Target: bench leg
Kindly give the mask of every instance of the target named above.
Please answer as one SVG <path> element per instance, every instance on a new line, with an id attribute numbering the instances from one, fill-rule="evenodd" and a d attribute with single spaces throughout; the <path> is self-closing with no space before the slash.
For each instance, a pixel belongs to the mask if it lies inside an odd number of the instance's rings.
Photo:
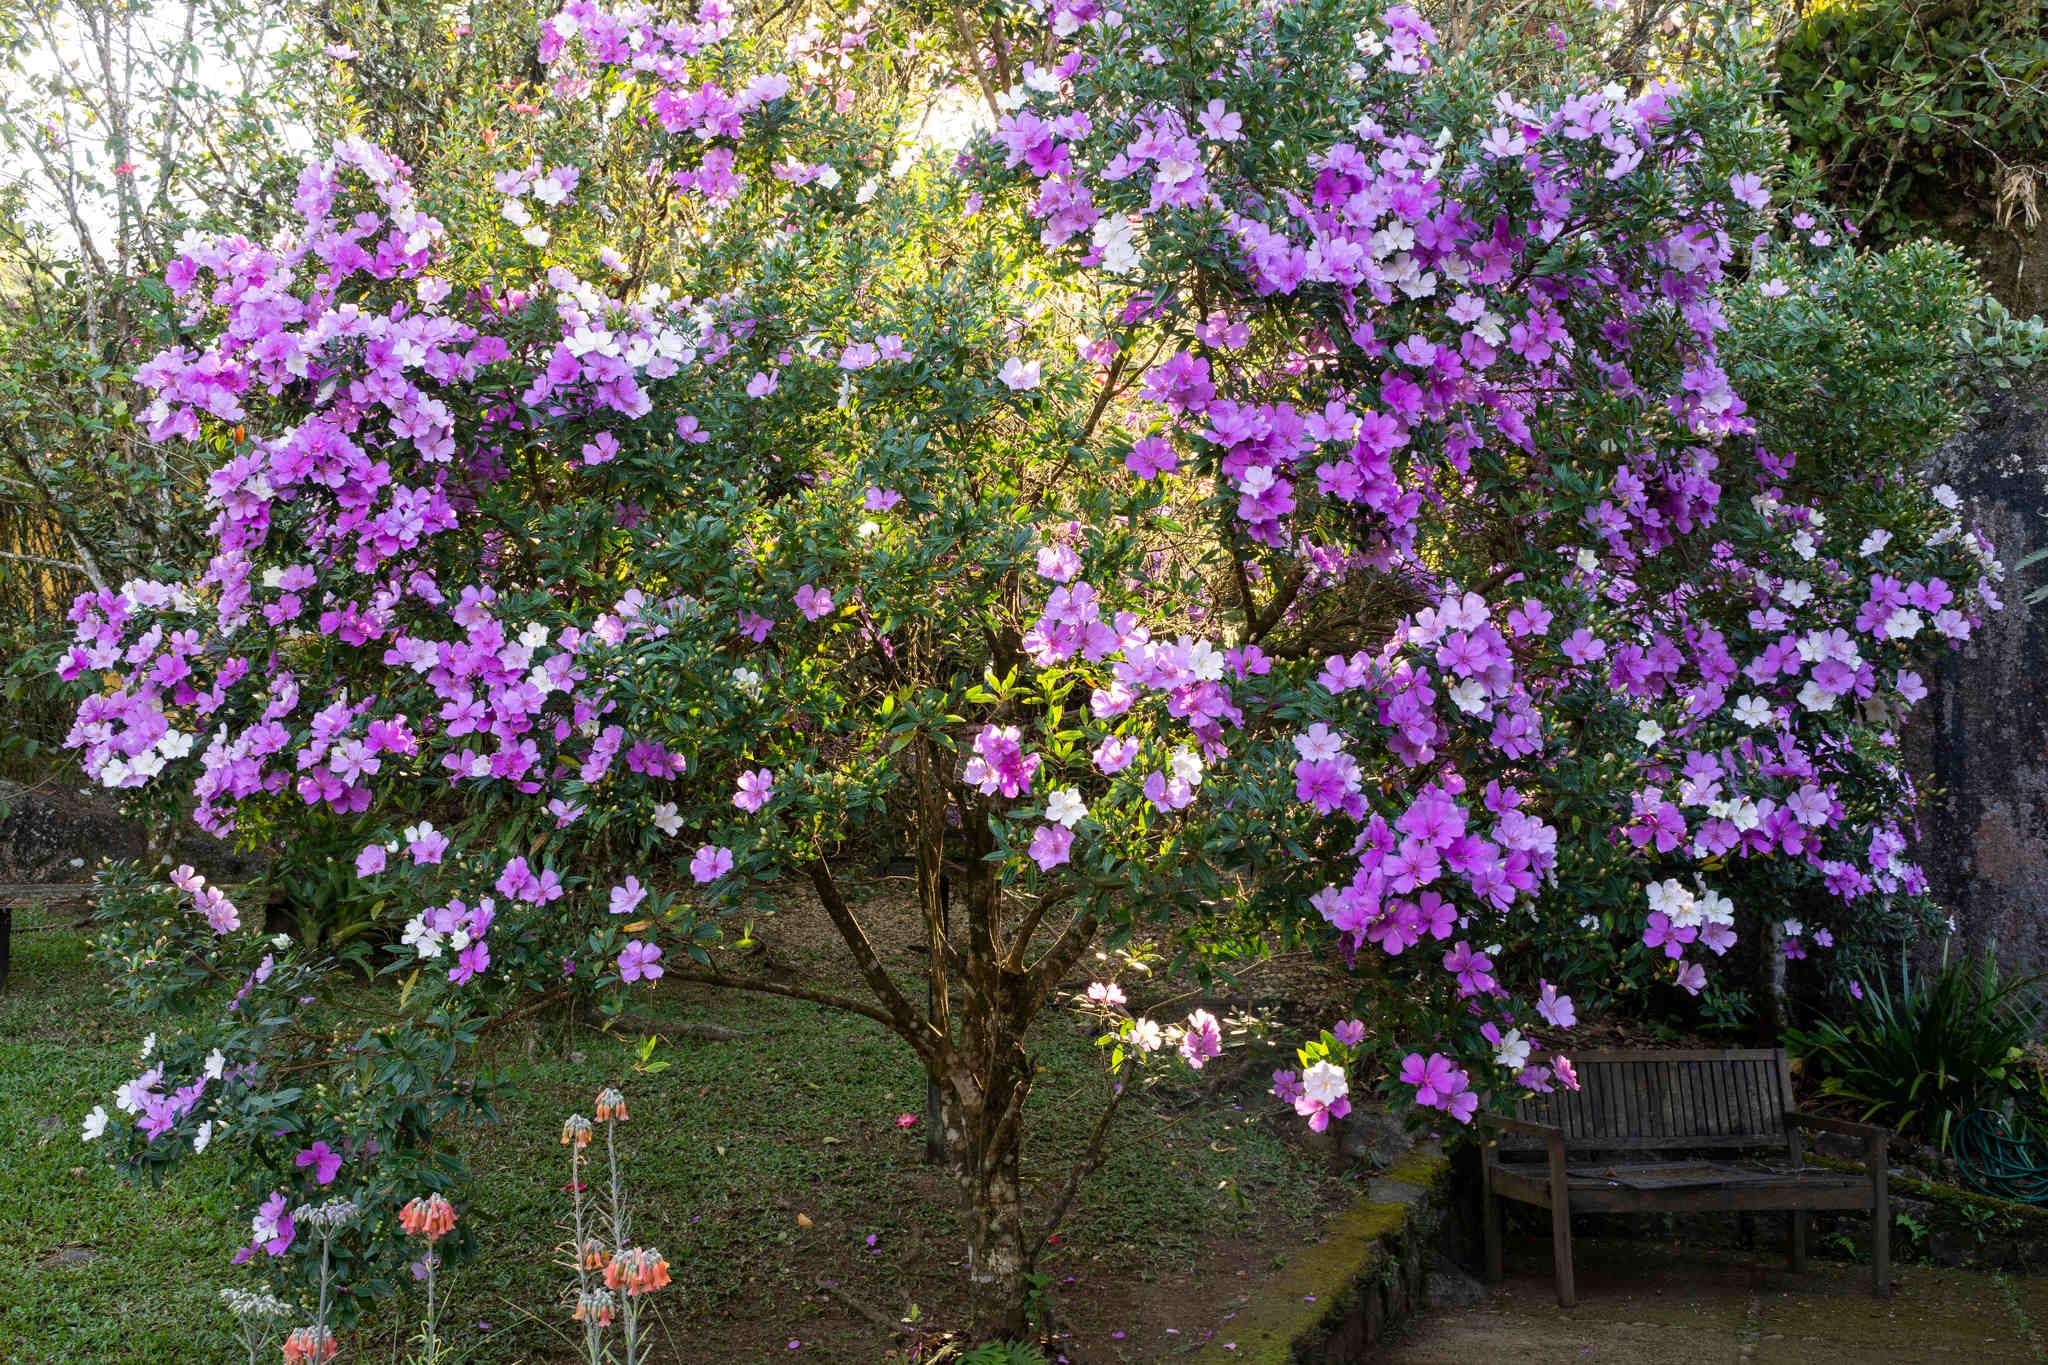
<path id="1" fill-rule="evenodd" d="M 1483 1176 L 1482 1197 L 1482 1220 L 1485 1257 L 1485 1272 L 1489 1283 L 1499 1283 L 1503 1277 L 1503 1212 L 1500 1198 L 1493 1193 L 1489 1172 Z"/>
<path id="2" fill-rule="evenodd" d="M 1794 1272 L 1802 1272 L 1806 1269 L 1807 1237 L 1809 1216 L 1802 1212 L 1791 1212 L 1789 1216 L 1789 1239 L 1788 1260 L 1790 1269 Z"/>
<path id="3" fill-rule="evenodd" d="M 1872 1216 L 1873 1286 L 1875 1295 L 1882 1298 L 1889 1296 L 1890 1283 L 1889 1228 L 1890 1218 L 1884 1183 L 1878 1185 L 1878 1195 Z"/>
<path id="4" fill-rule="evenodd" d="M 1558 1302 L 1565 1309 L 1576 1305 L 1569 1218 L 1570 1214 L 1568 1190 L 1562 1147 L 1552 1148 L 1550 1159 L 1550 1184 L 1553 1251 Z"/>

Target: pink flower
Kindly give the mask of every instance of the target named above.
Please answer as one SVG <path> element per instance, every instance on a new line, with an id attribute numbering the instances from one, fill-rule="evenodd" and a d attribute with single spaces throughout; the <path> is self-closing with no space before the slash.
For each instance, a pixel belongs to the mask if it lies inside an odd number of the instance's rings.
<path id="1" fill-rule="evenodd" d="M 634 876 L 629 876 L 623 884 L 611 888 L 609 895 L 609 912 L 614 915 L 630 915 L 646 900 L 647 892 Z"/>
<path id="2" fill-rule="evenodd" d="M 1027 362 L 1017 357 L 1012 357 L 1005 361 L 998 373 L 998 377 L 1004 385 L 1013 391 L 1027 391 L 1037 389 L 1042 381 L 1042 367 L 1040 362 L 1035 360 Z"/>
<path id="3" fill-rule="evenodd" d="M 380 844 L 372 844 L 364 847 L 359 853 L 355 861 L 356 874 L 360 878 L 367 878 L 383 872 L 387 864 L 387 850 Z"/>
<path id="4" fill-rule="evenodd" d="M 1240 115 L 1228 111 L 1221 99 L 1212 99 L 1196 119 L 1206 135 L 1215 141 L 1228 143 L 1238 140 L 1242 137 L 1242 119 Z"/>
<path id="5" fill-rule="evenodd" d="M 707 844 L 698 849 L 692 859 L 690 869 L 693 878 L 700 884 L 710 883 L 730 872 L 734 864 L 734 856 L 729 848 Z"/>
<path id="6" fill-rule="evenodd" d="M 735 807 L 750 813 L 759 812 L 774 796 L 774 783 L 772 770 L 765 768 L 744 772 L 740 776 L 737 789 L 732 799 Z"/>
<path id="7" fill-rule="evenodd" d="M 632 939 L 627 943 L 620 953 L 617 964 L 622 982 L 631 983 L 641 980 L 653 981 L 663 976 L 663 969 L 659 964 L 663 952 L 659 946 Z"/>
<path id="8" fill-rule="evenodd" d="M 900 1130 L 908 1129 L 914 1127 L 919 1121 L 918 1115 L 911 1113 L 904 1113 L 898 1115 L 894 1122 L 896 1127 Z"/>
<path id="9" fill-rule="evenodd" d="M 1034 833 L 1028 849 L 1029 855 L 1043 872 L 1069 862 L 1074 836 L 1073 831 L 1065 826 L 1051 824 L 1040 826 Z"/>
<path id="10" fill-rule="evenodd" d="M 1538 1013 L 1553 1026 L 1561 1028 L 1572 1028 L 1577 1023 L 1574 1003 L 1570 996 L 1559 993 L 1554 985 L 1543 979 L 1540 983 L 1541 992 L 1537 1005 Z"/>
<path id="11" fill-rule="evenodd" d="M 1081 570 L 1081 561 L 1073 549 L 1064 545 L 1049 545 L 1040 547 L 1036 555 L 1036 571 L 1039 576 L 1053 582 L 1066 583 L 1075 578 Z"/>
<path id="12" fill-rule="evenodd" d="M 1200 1069 L 1207 1061 L 1220 1056 L 1223 1050 L 1220 1025 L 1214 1015 L 1205 1010 L 1197 1009 L 1190 1014 L 1186 1030 L 1180 1044 L 1180 1053 L 1191 1069 Z"/>

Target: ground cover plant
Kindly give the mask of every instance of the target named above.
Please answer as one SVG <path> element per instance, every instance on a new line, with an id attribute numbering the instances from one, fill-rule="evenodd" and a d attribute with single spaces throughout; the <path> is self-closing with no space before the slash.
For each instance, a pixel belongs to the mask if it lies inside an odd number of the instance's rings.
<path id="1" fill-rule="evenodd" d="M 337 1270 L 353 1304 L 402 1287 L 414 1255 L 398 1210 L 434 1193 L 468 1208 L 467 1164 L 448 1131 L 496 1115 L 503 1089 L 476 1061 L 504 1031 L 573 1007 L 623 1016 L 654 981 L 763 994 L 842 1012 L 892 1034 L 933 1089 L 978 1331 L 1022 1332 L 1044 1256 L 1102 1160 L 1126 1099 L 1272 1032 L 1269 1020 L 1133 1004 L 1163 972 L 1209 979 L 1278 946 L 1317 943 L 1360 967 L 1361 1007 L 1307 1031 L 1272 1092 L 1317 1131 L 1371 1094 L 1446 1129 L 1528 1088 L 1576 1084 L 1562 1040 L 1592 1003 L 1675 1000 L 1729 1022 L 1792 964 L 1828 986 L 1934 920 L 1907 836 L 1915 794 L 1897 743 L 1931 649 L 1964 643 L 1998 601 L 1996 554 L 1914 466 L 1955 425 L 1974 362 L 2036 341 L 1986 309 L 1962 259 L 1932 244 L 1865 252 L 1847 225 L 1786 202 L 1761 67 L 1738 31 L 1686 81 L 1617 85 L 1574 43 L 1612 18 L 1566 8 L 1554 33 L 1492 32 L 1451 51 L 1418 9 L 1330 0 L 1268 8 L 1187 0 L 1124 11 L 1069 1 L 961 12 L 935 30 L 907 11 L 864 9 L 767 44 L 717 4 L 683 15 L 572 3 L 539 24 L 532 77 L 491 127 L 427 179 L 364 137 L 343 137 L 306 167 L 278 234 L 194 239 L 166 271 L 179 333 L 138 370 L 149 437 L 210 451 L 204 562 L 80 596 L 62 676 L 84 694 L 69 739 L 90 778 L 147 811 L 278 853 L 288 878 L 325 880 L 330 912 L 281 939 L 197 868 L 108 874 L 104 958 L 159 1032 L 86 1133 L 138 1175 L 223 1153 L 248 1176 L 253 1235 L 238 1257 L 302 1293 Z M 1037 1061 L 1056 1004 L 1085 1015 L 1098 1042 L 1097 1116 L 1038 1206 L 1022 1191 Z M 751 956 L 756 926 L 796 887 L 831 924 L 845 973 L 773 972 Z M 847 887 L 856 857 L 902 860 L 921 962 L 892 966 Z M 343 1195 L 356 1213 L 313 1248 L 294 1212 Z M 954 146 L 933 146 L 929 111 L 979 104 Z"/>

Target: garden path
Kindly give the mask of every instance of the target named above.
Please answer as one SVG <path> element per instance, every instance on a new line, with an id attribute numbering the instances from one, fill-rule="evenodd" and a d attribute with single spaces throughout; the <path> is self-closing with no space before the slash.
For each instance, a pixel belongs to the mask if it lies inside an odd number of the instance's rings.
<path id="1" fill-rule="evenodd" d="M 1576 1246 L 1580 1301 L 1573 1311 L 1556 1307 L 1547 1256 L 1525 1241 L 1507 1281 L 1471 1308 L 1433 1310 L 1383 1357 L 1393 1365 L 1476 1365 L 1480 1362 L 1512 1362 L 1516 1365 L 1690 1365 L 1694 1362 L 1755 1362 L 1759 1365 L 1888 1365 L 1948 1361 L 2048 1361 L 2048 1279 L 1907 1265 L 1896 1269 L 1893 1298 L 1881 1301 L 1869 1295 L 1867 1267 L 1815 1260 L 1804 1275 L 1793 1275 L 1763 1245 L 1750 1252 L 1589 1237 Z"/>

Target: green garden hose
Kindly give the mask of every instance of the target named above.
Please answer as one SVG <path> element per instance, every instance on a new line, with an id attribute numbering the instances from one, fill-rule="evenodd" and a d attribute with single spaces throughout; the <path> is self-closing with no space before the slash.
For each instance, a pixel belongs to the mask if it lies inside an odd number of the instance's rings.
<path id="1" fill-rule="evenodd" d="M 1967 1115 L 1957 1129 L 1953 1141 L 1953 1154 L 1961 1179 L 1972 1188 L 1993 1197 L 2036 1205 L 2048 1205 L 2048 1155 L 2012 1132 L 2004 1116 L 1989 1110 L 1978 1110 Z"/>

